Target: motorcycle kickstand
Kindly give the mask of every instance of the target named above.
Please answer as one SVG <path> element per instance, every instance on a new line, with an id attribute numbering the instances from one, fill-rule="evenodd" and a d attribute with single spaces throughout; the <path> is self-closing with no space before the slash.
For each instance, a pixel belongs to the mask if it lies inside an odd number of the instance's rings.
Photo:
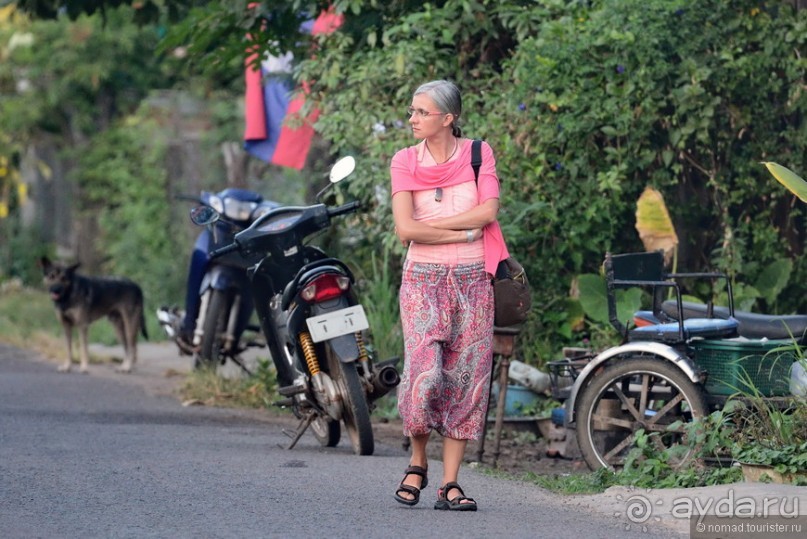
<path id="1" fill-rule="evenodd" d="M 283 433 L 293 438 L 290 444 L 287 448 L 289 450 L 293 449 L 293 448 L 308 428 L 315 418 L 316 414 L 312 413 L 301 419 L 301 420 L 294 434 L 293 434 L 286 430 L 283 430 Z"/>
<path id="2" fill-rule="evenodd" d="M 235 356 L 230 356 L 230 359 L 235 363 L 249 376 L 253 376 L 255 374 L 251 371 L 246 367 L 241 359 Z"/>

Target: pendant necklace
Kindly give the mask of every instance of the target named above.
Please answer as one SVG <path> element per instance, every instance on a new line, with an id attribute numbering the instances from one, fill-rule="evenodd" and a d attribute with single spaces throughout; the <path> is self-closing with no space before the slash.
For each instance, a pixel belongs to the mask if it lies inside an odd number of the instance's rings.
<path id="1" fill-rule="evenodd" d="M 454 138 L 455 144 L 453 149 L 451 153 L 442 163 L 438 163 L 434 155 L 431 151 L 428 146 L 428 142 L 424 139 L 424 144 L 426 149 L 432 157 L 435 162 L 435 164 L 439 165 L 444 164 L 452 158 L 456 152 L 458 148 L 459 144 L 455 136 Z M 434 200 L 437 202 L 441 202 L 443 193 L 442 187 L 435 188 L 435 196 Z"/>
<path id="2" fill-rule="evenodd" d="M 428 146 L 428 141 L 424 140 L 425 147 L 437 165 L 445 164 L 447 162 L 454 156 L 459 145 L 455 136 L 454 138 L 455 144 L 453 149 L 450 155 L 442 162 L 437 162 L 437 161 L 434 155 L 431 151 Z"/>

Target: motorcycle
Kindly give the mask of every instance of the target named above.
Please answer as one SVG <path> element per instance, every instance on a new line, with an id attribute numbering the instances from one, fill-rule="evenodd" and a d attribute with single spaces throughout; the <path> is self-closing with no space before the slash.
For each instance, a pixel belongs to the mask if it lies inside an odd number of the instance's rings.
<path id="1" fill-rule="evenodd" d="M 193 289 L 198 287 L 198 297 L 187 297 L 186 306 L 196 321 L 192 337 L 185 339 L 180 338 L 181 328 L 186 313 L 176 308 L 164 306 L 157 310 L 157 317 L 167 334 L 177 345 L 181 355 L 194 355 L 194 368 L 210 367 L 214 368 L 230 359 L 249 374 L 251 370 L 240 360 L 240 354 L 248 348 L 265 346 L 260 340 L 243 338 L 246 330 L 258 336 L 261 328 L 248 324 L 254 310 L 246 270 L 257 260 L 235 253 L 211 259 L 209 252 L 224 245 L 229 245 L 236 234 L 270 211 L 280 206 L 277 202 L 265 200 L 260 194 L 250 190 L 235 188 L 227 188 L 217 193 L 204 191 L 197 197 L 183 195 L 178 198 L 192 201 L 201 206 L 216 210 L 222 218 L 201 232 L 196 243 L 189 273 L 188 294 L 194 294 Z"/>
<path id="2" fill-rule="evenodd" d="M 354 291 L 355 278 L 346 263 L 305 242 L 308 238 L 330 227 L 334 218 L 355 212 L 361 207 L 357 201 L 330 208 L 321 202 L 322 194 L 354 171 L 355 160 L 348 156 L 336 162 L 330 172 L 330 184 L 316 196 L 318 203 L 310 206 L 276 208 L 254 221 L 247 229 L 235 234 L 232 243 L 210 253 L 214 260 L 235 252 L 247 258 L 256 257 L 260 260 L 248 270 L 253 296 L 261 327 L 277 373 L 281 404 L 289 405 L 300 422 L 295 432 L 291 433 L 290 450 L 310 426 L 321 445 L 332 448 L 340 442 L 342 421 L 356 455 L 370 455 L 375 450 L 370 415 L 373 402 L 386 394 L 400 383 L 396 357 L 376 364 L 365 343 L 365 331 L 370 328 L 365 312 Z M 220 216 L 219 212 L 207 205 L 192 210 L 192 220 L 198 224 L 214 223 Z"/>

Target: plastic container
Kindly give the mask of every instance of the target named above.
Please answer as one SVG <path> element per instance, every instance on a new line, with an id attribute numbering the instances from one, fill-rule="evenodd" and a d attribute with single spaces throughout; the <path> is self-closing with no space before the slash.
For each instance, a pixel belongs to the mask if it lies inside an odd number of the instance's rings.
<path id="1" fill-rule="evenodd" d="M 533 409 L 540 399 L 540 397 L 528 388 L 518 385 L 508 385 L 505 397 L 504 415 L 508 417 L 523 417 L 528 415 L 526 412 Z M 498 403 L 499 393 L 499 384 L 494 382 L 492 392 L 492 397 Z"/>
<path id="2" fill-rule="evenodd" d="M 551 411 L 551 421 L 554 425 L 559 426 L 564 426 L 565 422 L 565 409 L 561 407 L 555 408 Z"/>
<path id="3" fill-rule="evenodd" d="M 790 394 L 791 367 L 795 359 L 795 354 L 786 348 L 792 343 L 788 340 L 780 340 L 723 339 L 698 341 L 694 346 L 695 360 L 699 367 L 708 373 L 705 387 L 709 393 L 717 395 L 729 395 L 739 392 L 753 394 L 755 388 L 763 397 L 781 396 Z"/>
<path id="4" fill-rule="evenodd" d="M 807 361 L 803 360 L 794 362 L 791 368 L 790 384 L 789 388 L 792 395 L 801 396 L 807 396 L 807 370 L 804 368 Z"/>
<path id="5" fill-rule="evenodd" d="M 549 374 L 543 372 L 531 366 L 517 360 L 511 360 L 508 372 L 508 379 L 530 389 L 536 393 L 545 393 L 550 388 L 551 382 Z"/>

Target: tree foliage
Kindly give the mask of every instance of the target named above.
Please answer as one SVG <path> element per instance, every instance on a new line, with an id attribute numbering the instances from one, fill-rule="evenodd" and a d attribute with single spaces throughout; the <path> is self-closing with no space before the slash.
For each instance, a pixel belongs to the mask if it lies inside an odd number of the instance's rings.
<path id="1" fill-rule="evenodd" d="M 177 238 L 184 240 L 181 224 L 172 219 L 170 188 L 165 165 L 166 148 L 170 141 L 170 133 L 155 111 L 145 106 L 135 114 L 95 137 L 92 146 L 80 153 L 73 177 L 83 192 L 79 210 L 90 214 L 98 220 L 101 236 L 96 239 L 106 259 L 105 273 L 124 275 L 141 284 L 150 303 L 180 297 L 184 294 L 184 279 L 189 249 L 177 251 Z"/>
<path id="2" fill-rule="evenodd" d="M 120 119 L 136 110 L 140 102 L 150 91 L 171 86 L 175 80 L 171 63 L 176 58 L 160 58 L 153 53 L 159 38 L 155 26 L 138 27 L 130 22 L 131 10 L 121 9 L 107 12 L 106 23 L 98 17 L 80 16 L 74 20 L 46 21 L 32 20 L 7 6 L 0 24 L 0 96 L 0 137 L 14 143 L 2 146 L 0 162 L 9 164 L 7 178 L 15 180 L 15 188 L 4 187 L 4 193 L 19 191 L 19 196 L 2 198 L 14 204 L 9 219 L 0 221 L 5 237 L 18 239 L 0 243 L 7 257 L 6 269 L 14 274 L 28 276 L 32 272 L 19 269 L 32 265 L 41 248 L 20 244 L 19 237 L 33 238 L 23 233 L 17 205 L 24 204 L 30 182 L 21 182 L 19 169 L 25 160 L 48 181 L 52 180 L 53 163 L 37 160 L 29 150 L 35 147 L 54 149 L 54 158 L 60 161 L 59 170 L 70 170 L 79 156 L 97 144 L 96 138 L 115 126 Z M 77 200 L 81 200 L 81 190 L 77 189 Z"/>
<path id="3" fill-rule="evenodd" d="M 2 32 L 4 37 L 16 45 L 9 50 L 0 70 L 0 91 L 3 95 L 0 118 L 4 130 L 26 141 L 33 134 L 49 133 L 63 135 L 72 143 L 80 143 L 99 130 L 108 126 L 115 117 L 134 110 L 143 96 L 151 89 L 170 85 L 169 65 L 163 64 L 165 71 L 161 71 L 157 56 L 146 52 L 154 50 L 159 37 L 154 28 L 138 28 L 124 23 L 125 13 L 109 13 L 111 26 L 105 26 L 96 18 L 82 17 L 68 24 L 33 22 L 18 18 Z"/>
<path id="4" fill-rule="evenodd" d="M 437 77 L 457 80 L 463 89 L 467 134 L 488 140 L 494 148 L 503 188 L 502 225 L 511 248 L 526 264 L 541 308 L 531 330 L 557 342 L 558 334 L 571 339 L 579 321 L 569 303 L 579 273 L 597 272 L 606 251 L 642 250 L 634 225 L 637 198 L 648 185 L 662 192 L 682 242 L 680 267 L 692 271 L 715 266 L 746 282 L 755 282 L 767 264 L 784 256 L 799 261 L 804 249 L 804 210 L 770 180 L 760 160 L 780 160 L 798 171 L 807 168 L 804 80 L 805 14 L 779 2 L 689 2 L 609 0 L 587 3 L 548 1 L 529 2 L 448 1 L 439 6 L 428 4 L 385 25 L 375 36 L 336 35 L 320 43 L 315 57 L 301 63 L 300 78 L 314 81 L 312 95 L 323 112 L 318 127 L 337 152 L 361 155 L 360 178 L 351 185 L 368 199 L 377 200 L 375 242 L 396 250 L 386 194 L 389 160 L 397 148 L 413 143 L 403 112 L 417 84 Z M 805 310 L 805 265 L 797 262 L 787 288 L 776 304 L 782 311 Z"/>
<path id="5" fill-rule="evenodd" d="M 547 275 L 567 276 L 599 263 L 605 249 L 640 249 L 633 227 L 635 202 L 647 184 L 664 193 L 682 243 L 681 266 L 694 270 L 714 265 L 752 283 L 763 265 L 783 255 L 799 259 L 804 249 L 805 226 L 803 208 L 793 207 L 794 198 L 771 183 L 759 161 L 775 156 L 801 169 L 807 165 L 804 80 L 805 16 L 778 2 L 658 2 L 606 1 L 583 17 L 565 16 L 547 22 L 536 36 L 524 40 L 507 67 L 511 86 L 495 108 L 509 112 L 503 120 L 523 158 L 506 160 L 522 178 L 538 165 L 541 173 L 524 186 L 523 199 L 544 199 L 553 207 L 549 215 L 535 215 L 535 224 L 548 223 L 552 254 L 564 264 Z M 805 308 L 803 294 L 784 309 Z"/>
<path id="6" fill-rule="evenodd" d="M 648 185 L 663 195 L 680 241 L 679 267 L 690 272 L 712 267 L 728 271 L 736 280 L 736 289 L 759 310 L 807 311 L 804 207 L 772 181 L 760 161 L 777 161 L 798 172 L 807 170 L 805 72 L 806 12 L 781 1 L 596 0 L 587 2 L 559 0 L 444 0 L 435 2 L 334 0 L 334 9 L 345 14 L 345 23 L 335 35 L 311 37 L 300 27 L 328 2 L 265 0 L 261 2 L 165 0 L 159 2 L 43 0 L 17 2 L 29 11 L 58 17 L 57 5 L 65 5 L 69 16 L 123 3 L 133 5 L 130 14 L 146 8 L 162 24 L 177 16 L 159 50 L 187 54 L 184 64 L 201 65 L 214 85 L 240 78 L 245 51 L 293 52 L 299 61 L 294 77 L 309 84 L 308 106 L 321 109 L 317 130 L 336 154 L 354 153 L 360 165 L 348 188 L 371 208 L 357 229 L 365 231 L 364 244 L 350 248 L 358 264 L 382 245 L 396 268 L 403 253 L 392 231 L 388 187 L 390 158 L 397 149 L 413 143 L 404 112 L 418 84 L 438 77 L 456 80 L 463 90 L 465 135 L 488 140 L 494 149 L 503 190 L 500 220 L 511 249 L 527 268 L 539 306 L 520 341 L 542 353 L 581 338 L 578 275 L 597 273 L 605 252 L 643 249 L 634 225 L 637 199 Z M 770 267 L 788 268 L 789 279 L 779 270 L 771 287 Z"/>
<path id="7" fill-rule="evenodd" d="M 159 137 L 125 118 L 136 111 L 144 97 L 155 90 L 172 86 L 176 80 L 172 64 L 177 58 L 161 58 L 153 54 L 159 37 L 155 26 L 136 26 L 130 22 L 131 11 L 121 9 L 107 12 L 105 24 L 98 16 L 81 16 L 71 21 L 33 21 L 17 13 L 0 31 L 0 41 L 14 45 L 7 46 L 0 72 L 0 92 L 3 96 L 0 112 L 0 131 L 16 142 L 15 161 L 18 168 L 28 147 L 49 146 L 58 152 L 59 169 L 73 171 L 75 206 L 72 212 L 76 218 L 85 210 L 89 218 L 97 221 L 104 236 L 91 239 L 105 262 L 103 269 L 84 264 L 85 271 L 103 271 L 135 278 L 147 288 L 170 288 L 179 278 L 171 279 L 165 263 L 176 259 L 166 247 L 167 221 L 164 169 L 158 174 L 154 167 L 161 168 Z M 54 249 L 44 243 L 46 230 L 21 230 L 19 214 L 15 213 L 0 225 L 11 239 L 1 247 L 8 257 L 3 269 L 32 283 L 36 256 Z M 28 159 L 28 165 L 47 172 L 53 163 Z M 44 200 L 38 200 L 40 211 L 47 206 Z M 45 181 L 52 181 L 50 174 L 45 174 Z"/>
<path id="8" fill-rule="evenodd" d="M 244 0 L 15 0 L 18 9 L 38 19 L 46 20 L 66 17 L 72 20 L 87 16 L 98 15 L 105 22 L 122 7 L 128 7 L 129 21 L 141 26 L 161 25 L 168 28 L 160 48 L 163 52 L 179 48 L 186 54 L 188 71 L 205 72 L 209 77 L 231 79 L 239 75 L 238 66 L 244 65 L 244 51 L 279 55 L 287 52 L 302 53 L 309 48 L 311 37 L 302 24 L 331 6 L 331 2 L 324 0 L 266 0 L 262 1 Z M 362 2 L 353 0 L 337 2 L 339 10 L 349 9 L 359 13 Z M 365 17 L 354 22 L 371 22 L 372 18 Z M 415 2 L 397 2 L 406 6 Z"/>
<path id="9" fill-rule="evenodd" d="M 207 3 L 193 0 L 162 0 L 158 1 L 150 0 L 14 0 L 6 3 L 14 3 L 19 9 L 35 18 L 44 20 L 57 18 L 63 15 L 75 20 L 87 15 L 91 16 L 97 14 L 106 19 L 108 13 L 122 6 L 132 7 L 131 20 L 140 24 L 144 24 L 157 22 L 163 13 L 171 20 L 175 20 L 182 16 L 193 5 Z"/>

